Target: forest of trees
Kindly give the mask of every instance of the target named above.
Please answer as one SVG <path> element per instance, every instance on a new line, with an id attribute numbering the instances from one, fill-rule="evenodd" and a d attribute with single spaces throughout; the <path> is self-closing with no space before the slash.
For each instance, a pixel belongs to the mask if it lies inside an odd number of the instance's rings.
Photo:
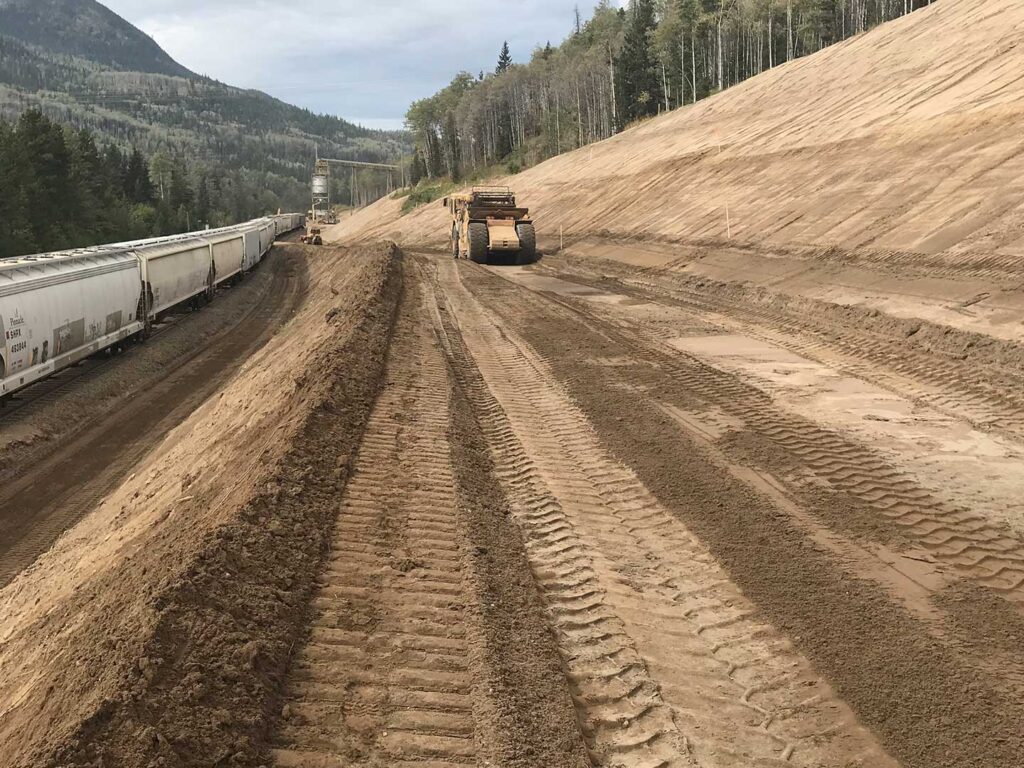
<path id="1" fill-rule="evenodd" d="M 146 159 L 138 149 L 124 153 L 114 144 L 101 145 L 89 131 L 59 125 L 37 111 L 27 111 L 13 125 L 0 120 L 0 258 L 180 232 L 235 223 L 278 211 L 280 199 L 259 180 L 246 179 L 243 173 L 187 164 L 183 158 L 160 154 Z"/>
<path id="2" fill-rule="evenodd" d="M 546 158 L 608 137 L 633 122 L 697 101 L 774 66 L 805 55 L 929 4 L 932 0 L 631 0 L 628 9 L 617 9 L 607 0 L 601 0 L 588 22 L 577 12 L 570 36 L 558 48 L 548 44 L 535 50 L 528 64 L 515 64 L 506 43 L 493 73 L 459 73 L 451 84 L 435 95 L 412 104 L 406 119 L 418 142 L 413 175 L 457 177 L 502 162 L 512 172 Z"/>
<path id="3" fill-rule="evenodd" d="M 12 30 L 0 24 L 0 121 L 16 122 L 23 113 L 36 110 L 58 124 L 90 131 L 97 142 L 126 149 L 134 147 L 147 157 L 188 158 L 194 173 L 201 165 L 211 169 L 231 169 L 234 174 L 211 170 L 213 177 L 230 176 L 240 187 L 270 190 L 285 210 L 306 210 L 310 202 L 310 176 L 316 151 L 332 158 L 391 163 L 413 151 L 408 133 L 370 130 L 333 116 L 313 114 L 256 91 L 237 89 L 200 76 L 181 77 L 113 69 L 97 62 L 58 53 L 8 36 Z M 103 50 L 118 50 L 119 41 L 90 37 L 69 23 L 62 36 L 51 35 L 56 46 L 68 35 L 86 38 L 75 43 L 102 59 Z M 367 199 L 377 186 L 375 179 L 360 177 L 356 196 L 349 192 L 350 176 L 339 178 L 335 200 Z"/>

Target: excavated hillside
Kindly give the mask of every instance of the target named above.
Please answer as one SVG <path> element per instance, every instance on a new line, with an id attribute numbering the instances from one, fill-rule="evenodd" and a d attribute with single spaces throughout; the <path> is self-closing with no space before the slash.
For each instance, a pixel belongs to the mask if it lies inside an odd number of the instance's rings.
<path id="1" fill-rule="evenodd" d="M 668 266 L 717 278 L 771 283 L 801 275 L 800 293 L 893 309 L 898 316 L 924 316 L 1020 338 L 1020 324 L 1002 314 L 1023 307 L 1013 278 L 1024 249 L 1024 149 L 1020 129 L 1024 115 L 1024 50 L 1018 45 L 1024 32 L 1024 7 L 1011 0 L 946 0 L 814 55 L 779 67 L 716 96 L 504 180 L 534 212 L 542 244 L 555 251 L 561 231 L 573 251 L 651 266 Z M 440 206 L 428 206 L 400 219 L 397 202 L 388 200 L 347 222 L 343 232 L 387 233 L 405 242 L 440 246 L 448 232 Z M 974 318 L 949 318 L 934 299 L 973 300 Z M 889 283 L 876 290 L 878 275 L 917 278 L 926 269 L 928 284 Z M 926 307 L 910 311 L 904 302 L 883 300 L 889 293 L 909 294 Z M 632 241 L 629 248 L 604 248 L 606 241 Z M 963 278 L 959 287 L 945 279 L 953 275 Z"/>

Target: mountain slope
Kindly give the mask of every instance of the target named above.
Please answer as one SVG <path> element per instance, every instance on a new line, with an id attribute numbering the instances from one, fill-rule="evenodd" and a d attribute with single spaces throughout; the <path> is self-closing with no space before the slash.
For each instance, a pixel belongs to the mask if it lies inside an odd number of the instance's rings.
<path id="1" fill-rule="evenodd" d="M 190 71 L 172 59 L 156 42 L 113 12 L 94 0 L 0 0 L 0 29 L 4 34 L 30 44 L 38 45 L 56 53 L 80 57 L 114 68 L 185 77 L 193 76 Z"/>
<path id="2" fill-rule="evenodd" d="M 147 154 L 166 153 L 237 171 L 297 203 L 304 200 L 316 147 L 326 156 L 375 162 L 392 160 L 412 150 L 405 133 L 368 130 L 336 117 L 320 115 L 287 104 L 258 91 L 238 89 L 194 74 L 175 61 L 150 38 L 94 0 L 0 0 L 0 119 L 13 119 L 29 108 L 37 108 L 58 122 L 84 127 L 124 147 L 135 146 Z"/>

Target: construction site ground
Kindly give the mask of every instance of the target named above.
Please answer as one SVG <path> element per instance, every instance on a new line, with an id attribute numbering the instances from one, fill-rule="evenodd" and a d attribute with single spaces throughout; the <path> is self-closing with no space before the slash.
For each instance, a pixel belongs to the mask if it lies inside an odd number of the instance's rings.
<path id="1" fill-rule="evenodd" d="M 0 767 L 565 768 L 1016 768 L 1024 764 L 1024 267 L 1024 155 L 1020 151 L 1024 10 L 1008 0 L 962 0 L 936 5 L 616 137 L 538 166 L 509 181 L 537 220 L 542 258 L 530 266 L 488 266 L 451 258 L 440 203 L 401 216 L 401 199 L 386 199 L 323 230 L 327 246 L 277 245 L 262 268 L 200 312 L 172 319 L 152 340 L 0 416 L 0 742 Z M 826 96 L 804 111 L 810 90 Z"/>
<path id="2" fill-rule="evenodd" d="M 1010 418 L 987 419 L 973 409 L 977 362 L 921 348 L 898 322 L 851 324 L 811 303 L 754 300 L 737 287 L 566 253 L 527 267 L 485 267 L 434 253 L 367 245 L 355 249 L 279 246 L 267 269 L 306 286 L 293 314 L 196 409 L 190 404 L 171 429 L 131 416 L 153 438 L 147 453 L 114 457 L 102 499 L 1 592 L 0 736 L 10 765 L 361 765 L 1011 766 L 1022 755 L 1024 547 L 1019 516 L 1019 437 Z M 1012 389 L 985 399 L 988 416 L 1013 415 Z M 72 444 L 119 421 L 107 417 Z M 932 360 L 916 378 L 907 361 Z M 58 524 L 33 506 L 44 531 Z"/>

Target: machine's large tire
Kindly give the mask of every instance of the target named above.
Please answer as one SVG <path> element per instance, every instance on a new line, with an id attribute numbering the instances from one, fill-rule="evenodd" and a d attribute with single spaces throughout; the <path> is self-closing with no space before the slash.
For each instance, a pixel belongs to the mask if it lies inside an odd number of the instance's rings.
<path id="1" fill-rule="evenodd" d="M 535 228 L 532 223 L 521 223 L 516 226 L 517 234 L 519 238 L 521 247 L 517 257 L 517 263 L 522 264 L 530 264 L 536 261 L 536 237 Z"/>
<path id="2" fill-rule="evenodd" d="M 487 260 L 489 236 L 487 225 L 483 223 L 469 223 L 469 230 L 470 250 L 469 254 L 471 260 L 477 263 L 486 264 Z"/>

